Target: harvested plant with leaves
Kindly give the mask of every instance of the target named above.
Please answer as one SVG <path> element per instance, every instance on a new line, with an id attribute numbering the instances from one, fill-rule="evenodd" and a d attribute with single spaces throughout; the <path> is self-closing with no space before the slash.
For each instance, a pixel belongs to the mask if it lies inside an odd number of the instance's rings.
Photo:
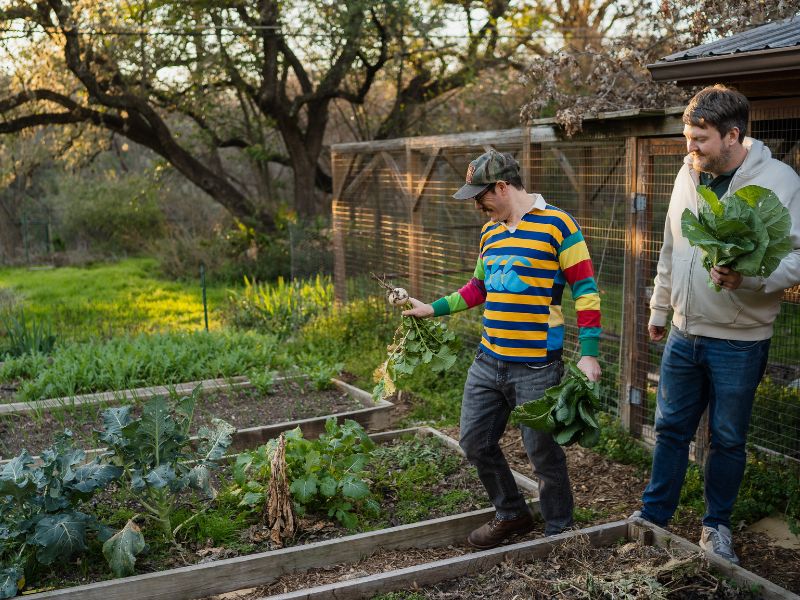
<path id="1" fill-rule="evenodd" d="M 689 209 L 685 209 L 681 218 L 681 230 L 692 246 L 698 246 L 704 253 L 703 266 L 710 272 L 714 266 L 727 266 L 745 276 L 768 277 L 792 249 L 790 233 L 792 223 L 788 210 L 771 190 L 755 185 L 746 186 L 720 200 L 710 188 L 700 185 L 697 189 L 704 202 L 700 204 L 697 217 Z M 709 286 L 721 291 L 719 287 L 709 280 Z"/>
<path id="2" fill-rule="evenodd" d="M 454 332 L 450 331 L 442 320 L 409 316 L 402 316 L 401 324 L 395 331 L 393 341 L 387 348 L 388 352 L 388 359 L 374 371 L 373 378 L 377 382 L 372 394 L 376 400 L 383 399 L 393 394 L 396 390 L 396 379 L 402 375 L 411 375 L 421 365 L 428 365 L 433 372 L 442 372 L 450 368 L 457 359 L 458 345 Z M 373 276 L 386 291 L 387 301 L 391 304 L 406 309 L 413 308 L 409 301 L 409 294 L 405 289 L 391 286 L 373 274 Z"/>
<path id="3" fill-rule="evenodd" d="M 567 375 L 560 384 L 547 389 L 541 399 L 519 405 L 511 412 L 511 423 L 521 424 L 537 430 L 551 432 L 556 442 L 561 445 L 570 445 L 577 442 L 584 447 L 594 446 L 599 440 L 601 430 L 594 411 L 600 406 L 599 383 L 590 381 L 582 371 L 574 363 L 567 363 Z"/>

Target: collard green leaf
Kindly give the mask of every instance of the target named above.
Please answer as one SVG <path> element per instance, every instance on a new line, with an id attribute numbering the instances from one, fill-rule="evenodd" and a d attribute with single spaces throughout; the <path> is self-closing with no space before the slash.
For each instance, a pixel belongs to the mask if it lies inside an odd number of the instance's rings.
<path id="1" fill-rule="evenodd" d="M 317 492 L 317 478 L 311 474 L 310 476 L 298 478 L 293 481 L 290 486 L 290 490 L 300 503 L 307 503 Z"/>
<path id="2" fill-rule="evenodd" d="M 707 271 L 716 265 L 728 266 L 744 275 L 768 277 L 777 267 L 782 259 L 792 250 L 790 237 L 791 219 L 788 210 L 771 190 L 758 186 L 746 186 L 720 201 L 710 189 L 700 186 L 697 191 L 706 202 L 699 205 L 697 217 L 687 208 L 682 215 L 681 224 L 682 233 L 692 245 L 700 248 L 704 253 L 703 264 Z"/>
<path id="3" fill-rule="evenodd" d="M 177 474 L 171 464 L 162 464 L 148 472 L 144 478 L 144 481 L 150 486 L 156 489 L 162 489 L 173 485 L 177 478 Z"/>
<path id="4" fill-rule="evenodd" d="M 554 435 L 554 438 L 557 443 L 561 445 L 569 445 L 575 441 L 576 435 L 580 434 L 582 427 L 582 423 L 574 423 Z"/>
<path id="5" fill-rule="evenodd" d="M 103 421 L 103 430 L 100 435 L 100 439 L 111 445 L 122 444 L 126 443 L 122 433 L 123 428 L 132 422 L 131 413 L 131 405 L 126 406 L 109 408 L 103 411 L 102 415 Z"/>
<path id="6" fill-rule="evenodd" d="M 593 407 L 582 402 L 578 404 L 578 411 L 581 418 L 586 424 L 595 429 L 599 429 L 599 425 L 594 415 Z"/>
<path id="7" fill-rule="evenodd" d="M 5 464 L 0 474 L 0 495 L 8 495 L 12 496 L 19 502 L 28 497 L 36 492 L 37 486 L 33 471 L 30 467 L 33 463 L 33 459 L 25 449 L 18 455 Z"/>
<path id="8" fill-rule="evenodd" d="M 75 554 L 86 550 L 86 531 L 87 523 L 92 519 L 84 514 L 76 511 L 44 516 L 36 525 L 34 533 L 29 542 L 38 547 L 36 555 L 38 561 L 43 564 L 48 565 L 58 560 L 68 560 Z"/>
<path id="9" fill-rule="evenodd" d="M 129 520 L 124 528 L 107 540 L 103 545 L 103 553 L 115 577 L 123 577 L 133 575 L 135 571 L 136 556 L 144 550 L 146 546 L 145 541 L 140 529 L 133 521 Z"/>
<path id="10" fill-rule="evenodd" d="M 600 438 L 600 429 L 598 428 L 585 429 L 578 442 L 582 447 L 589 448 L 595 446 L 598 442 Z"/>
<path id="11" fill-rule="evenodd" d="M 515 424 L 519 424 L 527 426 L 533 429 L 545 431 L 553 431 L 551 413 L 553 406 L 550 400 L 546 398 L 525 403 L 514 408 L 511 414 L 511 422 Z"/>
<path id="12" fill-rule="evenodd" d="M 21 567 L 15 566 L 5 566 L 0 569 L 0 599 L 14 598 L 19 591 L 20 583 L 24 583 L 24 573 Z"/>
<path id="13" fill-rule="evenodd" d="M 188 484 L 191 488 L 203 492 L 207 497 L 212 499 L 216 497 L 217 493 L 211 484 L 211 475 L 207 466 L 203 464 L 195 464 L 188 474 L 187 473 Z"/>
<path id="14" fill-rule="evenodd" d="M 236 428 L 222 419 L 213 418 L 212 421 L 212 428 L 205 427 L 201 427 L 198 433 L 200 440 L 199 452 L 202 454 L 202 460 L 209 461 L 216 461 L 223 457 L 228 448 L 232 442 L 232 436 L 235 432 Z"/>
<path id="15" fill-rule="evenodd" d="M 121 476 L 123 472 L 123 468 L 113 465 L 100 463 L 99 459 L 79 467 L 75 471 L 75 475 L 71 485 L 75 489 L 84 494 L 90 494 L 95 491 L 104 488 L 112 481 Z"/>
<path id="16" fill-rule="evenodd" d="M 369 495 L 369 487 L 364 480 L 350 473 L 348 473 L 341 482 L 342 492 L 345 497 L 353 499 L 359 499 L 364 498 Z"/>
<path id="17" fill-rule="evenodd" d="M 320 480 L 319 485 L 319 490 L 322 495 L 328 498 L 334 497 L 337 491 L 338 487 L 338 482 L 333 477 L 329 476 L 325 476 Z"/>

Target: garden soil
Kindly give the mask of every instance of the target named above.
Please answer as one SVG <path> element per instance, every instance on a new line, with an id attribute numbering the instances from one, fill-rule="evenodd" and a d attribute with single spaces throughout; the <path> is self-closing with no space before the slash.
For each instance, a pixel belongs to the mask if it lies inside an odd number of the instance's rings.
<path id="1" fill-rule="evenodd" d="M 215 391 L 199 397 L 192 429 L 196 432 L 202 425 L 209 425 L 213 417 L 224 419 L 239 429 L 260 426 L 363 408 L 363 404 L 357 399 L 337 389 L 318 391 L 300 381 L 285 380 L 277 383 L 270 394 L 265 394 L 253 388 Z M 110 405 L 82 405 L 71 409 L 43 411 L 38 414 L 3 415 L 0 419 L 0 458 L 12 458 L 24 448 L 32 455 L 37 455 L 53 442 L 55 434 L 68 428 L 73 432 L 77 445 L 86 448 L 96 447 L 98 443 L 92 440 L 92 431 L 102 428 L 101 412 Z"/>

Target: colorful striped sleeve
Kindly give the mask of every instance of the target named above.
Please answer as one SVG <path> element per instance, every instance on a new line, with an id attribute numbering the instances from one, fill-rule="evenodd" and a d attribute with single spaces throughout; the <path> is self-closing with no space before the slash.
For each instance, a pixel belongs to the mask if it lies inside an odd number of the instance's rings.
<path id="1" fill-rule="evenodd" d="M 434 311 L 434 316 L 442 316 L 458 312 L 478 306 L 484 302 L 487 294 L 484 282 L 484 268 L 482 258 L 479 257 L 477 263 L 472 279 L 465 285 L 457 291 L 432 303 Z"/>
<path id="2" fill-rule="evenodd" d="M 594 276 L 593 267 L 586 242 L 580 229 L 573 220 L 569 224 L 570 234 L 561 241 L 558 251 L 558 258 L 560 267 L 571 290 L 575 305 L 581 352 L 582 356 L 598 356 L 601 327 L 600 299 L 596 282 Z"/>

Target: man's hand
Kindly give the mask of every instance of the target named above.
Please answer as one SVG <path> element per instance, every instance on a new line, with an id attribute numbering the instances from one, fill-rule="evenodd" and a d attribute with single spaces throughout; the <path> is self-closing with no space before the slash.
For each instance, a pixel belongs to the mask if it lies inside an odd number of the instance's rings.
<path id="1" fill-rule="evenodd" d="M 596 357 L 588 356 L 582 356 L 577 363 L 577 367 L 586 375 L 589 380 L 594 382 L 599 381 L 602 373 L 599 363 Z"/>
<path id="2" fill-rule="evenodd" d="M 407 301 L 412 304 L 413 308 L 412 309 L 404 310 L 402 313 L 403 316 L 413 316 L 423 318 L 434 316 L 434 310 L 432 305 L 424 303 L 410 296 Z"/>
<path id="3" fill-rule="evenodd" d="M 666 331 L 666 327 L 662 326 L 650 325 L 649 324 L 648 329 L 649 336 L 652 341 L 657 342 L 661 341 L 665 337 Z"/>
<path id="4" fill-rule="evenodd" d="M 714 266 L 711 271 L 710 274 L 712 281 L 719 287 L 729 290 L 736 290 L 741 285 L 743 278 L 742 274 L 726 266 Z"/>

